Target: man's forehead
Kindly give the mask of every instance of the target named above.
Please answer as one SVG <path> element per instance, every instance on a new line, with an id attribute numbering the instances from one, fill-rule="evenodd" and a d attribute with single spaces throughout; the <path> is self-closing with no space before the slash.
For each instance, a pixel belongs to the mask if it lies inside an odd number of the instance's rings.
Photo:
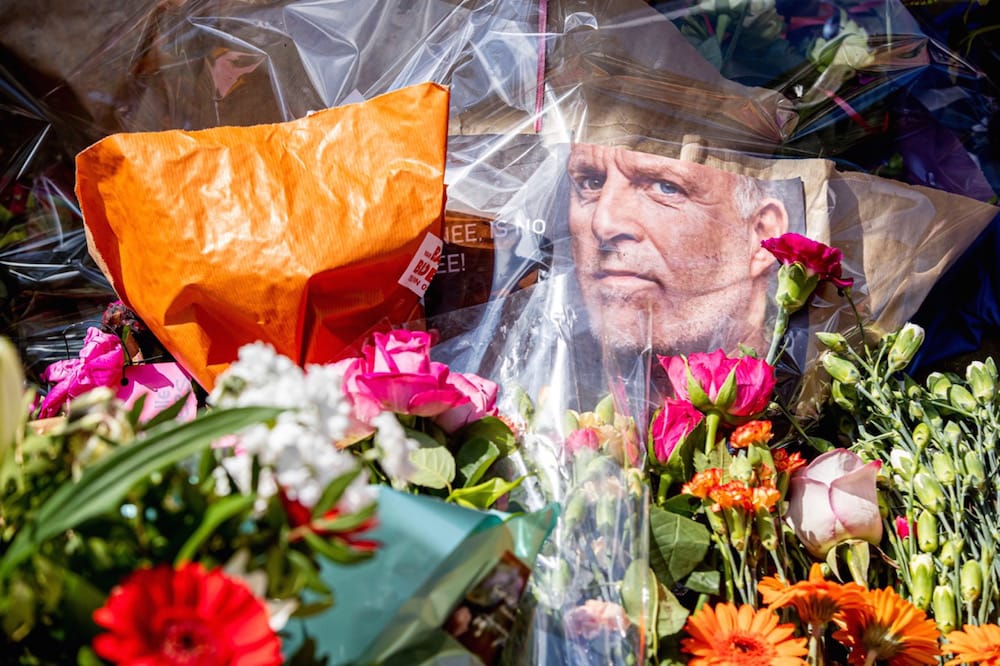
<path id="1" fill-rule="evenodd" d="M 612 165 L 628 175 L 661 176 L 669 175 L 689 181 L 702 183 L 728 181 L 734 178 L 733 174 L 700 164 L 668 157 L 635 151 L 624 148 L 581 143 L 572 145 L 569 164 L 569 169 L 606 169 Z"/>

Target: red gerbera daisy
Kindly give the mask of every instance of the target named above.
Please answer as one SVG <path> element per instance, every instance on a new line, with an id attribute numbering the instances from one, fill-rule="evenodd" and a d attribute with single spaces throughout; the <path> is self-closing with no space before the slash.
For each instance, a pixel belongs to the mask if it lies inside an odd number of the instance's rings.
<path id="1" fill-rule="evenodd" d="M 94 638 L 93 648 L 100 657 L 119 665 L 194 666 L 265 666 L 282 663 L 280 640 L 270 626 L 267 608 L 242 581 L 226 576 L 220 569 L 206 572 L 200 564 L 188 563 L 175 570 L 167 565 L 137 570 L 113 590 L 106 604 L 94 612 L 95 623 L 109 631 Z"/>

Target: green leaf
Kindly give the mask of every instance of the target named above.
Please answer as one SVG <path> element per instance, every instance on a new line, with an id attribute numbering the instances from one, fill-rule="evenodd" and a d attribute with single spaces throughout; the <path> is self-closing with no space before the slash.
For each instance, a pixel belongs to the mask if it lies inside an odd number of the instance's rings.
<path id="1" fill-rule="evenodd" d="M 535 407 L 530 397 L 524 389 L 520 386 L 514 386 L 514 403 L 517 407 L 517 412 L 525 422 L 531 422 L 534 416 Z"/>
<path id="2" fill-rule="evenodd" d="M 459 478 L 463 480 L 462 485 L 468 487 L 478 482 L 489 468 L 499 457 L 500 451 L 496 444 L 485 439 L 477 437 L 466 442 L 459 450 L 456 456 L 456 464 L 458 468 Z"/>
<path id="3" fill-rule="evenodd" d="M 136 400 L 126 414 L 126 418 L 129 424 L 130 424 L 135 428 L 139 425 L 140 416 L 144 407 L 148 394 L 141 394 Z"/>
<path id="4" fill-rule="evenodd" d="M 678 494 L 670 497 L 661 505 L 667 511 L 690 518 L 694 516 L 701 504 L 701 500 L 691 495 L 685 494 Z"/>
<path id="5" fill-rule="evenodd" d="M 650 506 L 650 527 L 651 531 L 650 550 L 650 564 L 660 582 L 669 588 L 693 571 L 703 560 L 708 550 L 711 535 L 705 526 L 693 520 L 667 511 L 657 506 Z"/>
<path id="6" fill-rule="evenodd" d="M 416 469 L 409 479 L 412 484 L 435 489 L 442 489 L 450 486 L 456 475 L 455 460 L 451 453 L 443 446 L 421 448 L 410 452 L 410 460 Z"/>
<path id="7" fill-rule="evenodd" d="M 712 569 L 708 570 L 697 570 L 692 572 L 684 581 L 684 586 L 693 591 L 700 593 L 713 595 L 718 593 L 721 580 L 721 573 L 717 570 Z"/>
<path id="8" fill-rule="evenodd" d="M 302 582 L 302 588 L 295 589 L 283 597 L 298 596 L 302 589 L 308 589 L 321 597 L 324 603 L 328 605 L 333 602 L 333 593 L 323 580 L 315 562 L 308 556 L 294 549 L 285 550 L 287 565 L 296 573 L 296 577 Z"/>
<path id="9" fill-rule="evenodd" d="M 342 539 L 335 537 L 323 537 L 311 532 L 306 532 L 303 537 L 308 546 L 315 552 L 337 563 L 348 564 L 363 561 L 373 556 L 372 552 L 353 549 Z"/>
<path id="10" fill-rule="evenodd" d="M 357 528 L 372 517 L 376 513 L 377 505 L 373 503 L 353 514 L 345 515 L 330 519 L 316 518 L 311 523 L 312 528 L 317 531 L 343 532 Z"/>
<path id="11" fill-rule="evenodd" d="M 359 475 L 362 471 L 361 466 L 356 469 L 348 472 L 337 477 L 327 486 L 320 498 L 313 508 L 311 513 L 312 517 L 316 518 L 320 517 L 335 506 L 347 488 Z"/>
<path id="12" fill-rule="evenodd" d="M 621 584 L 622 605 L 630 621 L 637 626 L 649 626 L 654 622 L 658 599 L 657 581 L 653 572 L 642 560 L 636 560 L 631 563 L 626 571 Z"/>
<path id="13" fill-rule="evenodd" d="M 0 620 L 0 625 L 6 635 L 15 641 L 20 641 L 31 632 L 35 625 L 37 619 L 36 608 L 37 600 L 35 592 L 29 584 L 20 578 L 14 578 L 7 587 L 4 612 Z"/>
<path id="14" fill-rule="evenodd" d="M 484 510 L 489 509 L 498 499 L 518 486 L 526 477 L 521 477 L 513 481 L 509 481 L 499 478 L 492 478 L 481 484 L 469 487 L 456 489 L 448 496 L 447 500 L 469 508 Z"/>
<path id="15" fill-rule="evenodd" d="M 725 447 L 713 447 L 712 452 L 708 454 L 700 450 L 695 450 L 694 455 L 694 465 L 696 471 L 701 472 L 712 468 L 727 469 L 731 463 L 732 457 L 728 452 Z"/>
<path id="16" fill-rule="evenodd" d="M 818 453 L 825 453 L 835 448 L 834 444 L 828 440 L 810 435 L 807 439 L 807 443 L 811 445 Z"/>
<path id="17" fill-rule="evenodd" d="M 179 551 L 175 559 L 175 565 L 191 560 L 200 545 L 224 522 L 251 509 L 256 499 L 255 495 L 234 494 L 223 498 L 210 505 L 205 512 L 201 522 L 197 528 L 185 542 Z"/>
<path id="18" fill-rule="evenodd" d="M 256 423 L 275 418 L 281 410 L 272 408 L 248 407 L 208 412 L 194 420 L 183 424 L 166 424 L 150 432 L 148 436 L 129 445 L 114 450 L 88 468 L 78 482 L 64 484 L 40 507 L 33 521 L 23 527 L 0 562 L 0 581 L 43 542 L 105 512 L 112 511 L 134 485 L 154 472 L 198 453 L 220 437 Z"/>
<path id="19" fill-rule="evenodd" d="M 488 416 L 471 423 L 462 428 L 457 434 L 461 442 L 479 438 L 484 439 L 495 444 L 498 448 L 502 456 L 509 456 L 517 449 L 516 439 L 507 424 L 495 417 Z"/>
<path id="20" fill-rule="evenodd" d="M 407 437 L 418 442 L 422 448 L 435 448 L 443 446 L 443 444 L 430 435 L 422 431 L 406 426 L 404 426 L 404 431 Z"/>
<path id="21" fill-rule="evenodd" d="M 661 638 L 675 635 L 682 630 L 690 613 L 672 593 L 669 589 L 662 584 L 658 584 L 658 600 L 656 618 L 656 634 Z"/>

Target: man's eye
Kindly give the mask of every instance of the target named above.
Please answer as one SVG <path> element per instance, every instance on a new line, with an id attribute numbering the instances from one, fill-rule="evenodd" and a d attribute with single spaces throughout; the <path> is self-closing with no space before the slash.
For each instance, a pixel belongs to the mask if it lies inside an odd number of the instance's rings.
<path id="1" fill-rule="evenodd" d="M 661 180 L 654 183 L 655 191 L 660 194 L 671 195 L 679 194 L 683 193 L 682 188 L 676 184 L 670 181 L 665 181 Z"/>
<path id="2" fill-rule="evenodd" d="M 599 176 L 582 176 L 576 179 L 577 186 L 580 190 L 587 191 L 596 191 L 602 189 L 604 182 L 604 178 Z"/>

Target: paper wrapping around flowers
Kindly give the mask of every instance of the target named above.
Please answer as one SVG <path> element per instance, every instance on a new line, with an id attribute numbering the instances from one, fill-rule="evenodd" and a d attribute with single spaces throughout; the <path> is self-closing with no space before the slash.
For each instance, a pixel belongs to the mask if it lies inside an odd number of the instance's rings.
<path id="1" fill-rule="evenodd" d="M 111 135 L 77 156 L 77 189 L 91 252 L 123 301 L 134 309 L 168 350 L 206 389 L 235 357 L 240 346 L 262 339 L 279 352 L 301 363 L 331 361 L 373 328 L 403 322 L 418 314 L 420 296 L 437 267 L 444 200 L 443 184 L 449 91 L 435 84 L 422 84 L 356 104 L 321 111 L 298 120 L 270 125 Z"/>

